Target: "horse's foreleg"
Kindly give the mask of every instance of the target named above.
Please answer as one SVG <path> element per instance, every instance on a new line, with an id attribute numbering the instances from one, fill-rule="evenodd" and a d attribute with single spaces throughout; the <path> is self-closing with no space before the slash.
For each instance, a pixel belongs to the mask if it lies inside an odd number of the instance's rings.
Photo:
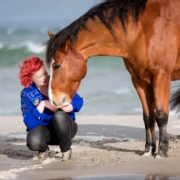
<path id="1" fill-rule="evenodd" d="M 143 117 L 145 126 L 146 136 L 145 152 L 144 156 L 150 156 L 150 155 L 155 153 L 156 149 L 156 143 L 155 130 L 154 132 L 155 126 L 155 122 L 154 107 L 155 109 L 154 103 L 154 99 L 153 88 L 145 83 L 139 79 L 132 78 L 132 81 L 136 89 L 141 101 L 143 109 Z"/>
<path id="2" fill-rule="evenodd" d="M 159 155 L 163 157 L 167 157 L 167 153 L 169 145 L 168 137 L 167 132 L 167 128 L 169 109 L 169 101 L 170 89 L 171 79 L 169 74 L 161 72 L 160 72 L 154 77 L 153 81 L 153 85 L 155 98 L 155 105 L 156 111 L 155 115 L 157 124 L 158 124 L 159 130 L 159 146 L 158 155 Z"/>

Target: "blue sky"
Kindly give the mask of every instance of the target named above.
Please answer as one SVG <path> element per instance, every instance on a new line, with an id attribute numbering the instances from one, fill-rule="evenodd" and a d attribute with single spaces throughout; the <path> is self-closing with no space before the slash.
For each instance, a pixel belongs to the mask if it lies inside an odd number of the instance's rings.
<path id="1" fill-rule="evenodd" d="M 102 1 L 100 0 L 0 0 L 0 26 L 18 26 L 16 27 L 23 26 L 47 26 L 66 25 L 70 23 L 79 17 L 94 5 Z"/>

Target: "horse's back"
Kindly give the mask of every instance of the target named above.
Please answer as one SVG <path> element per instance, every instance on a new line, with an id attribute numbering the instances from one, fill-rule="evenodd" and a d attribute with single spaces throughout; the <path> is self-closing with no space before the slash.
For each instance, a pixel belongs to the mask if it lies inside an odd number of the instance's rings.
<path id="1" fill-rule="evenodd" d="M 150 82 L 150 78 L 161 69 L 166 72 L 171 74 L 171 73 L 176 75 L 171 79 L 175 80 L 180 79 L 180 73 L 176 71 L 180 71 L 180 59 L 179 55 L 180 49 L 180 0 L 148 0 L 146 6 L 145 11 L 140 15 L 138 24 L 140 28 L 136 28 L 134 32 L 138 31 L 134 37 L 134 42 L 133 40 L 131 46 L 129 53 L 131 57 L 131 65 L 135 72 L 141 76 L 143 80 L 149 78 L 148 82 Z M 128 39 L 132 39 L 130 35 Z"/>
<path id="2" fill-rule="evenodd" d="M 167 71 L 172 71 L 176 64 L 180 48 L 180 10 L 179 12 L 180 6 L 180 1 L 178 0 L 149 0 L 146 5 L 146 8 L 144 12 L 140 17 L 140 22 L 142 26 L 142 30 L 145 37 L 147 52 L 148 59 L 150 63 L 148 64 L 153 67 L 154 66 L 161 68 Z M 170 61 L 172 63 L 167 63 Z"/>

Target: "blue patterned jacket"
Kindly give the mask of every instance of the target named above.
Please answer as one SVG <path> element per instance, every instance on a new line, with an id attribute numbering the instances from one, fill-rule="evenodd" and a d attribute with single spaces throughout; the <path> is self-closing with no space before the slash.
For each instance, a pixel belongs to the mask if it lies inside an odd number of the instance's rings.
<path id="1" fill-rule="evenodd" d="M 50 123 L 51 119 L 53 116 L 54 112 L 53 112 L 47 108 L 44 109 L 43 113 L 40 113 L 37 108 L 37 107 L 42 100 L 49 100 L 49 98 L 40 93 L 40 92 L 36 87 L 34 82 L 30 87 L 26 88 L 24 88 L 21 92 L 21 108 L 24 122 L 27 128 L 27 131 L 33 129 L 39 125 L 46 125 Z M 68 113 L 70 117 L 74 120 L 76 119 L 75 116 L 75 112 L 79 112 L 81 108 L 83 105 L 83 98 L 82 98 L 76 93 L 72 100 L 71 105 L 72 103 L 73 109 L 72 111 Z"/>

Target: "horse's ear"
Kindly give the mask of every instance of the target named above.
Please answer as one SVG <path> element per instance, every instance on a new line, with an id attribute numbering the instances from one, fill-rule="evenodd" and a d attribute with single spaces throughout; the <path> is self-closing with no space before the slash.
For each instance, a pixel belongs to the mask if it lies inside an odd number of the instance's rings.
<path id="1" fill-rule="evenodd" d="M 54 34 L 49 31 L 47 31 L 48 34 L 50 39 L 54 37 Z"/>
<path id="2" fill-rule="evenodd" d="M 64 51 L 66 52 L 70 49 L 71 45 L 70 40 L 67 40 L 64 47 Z"/>

